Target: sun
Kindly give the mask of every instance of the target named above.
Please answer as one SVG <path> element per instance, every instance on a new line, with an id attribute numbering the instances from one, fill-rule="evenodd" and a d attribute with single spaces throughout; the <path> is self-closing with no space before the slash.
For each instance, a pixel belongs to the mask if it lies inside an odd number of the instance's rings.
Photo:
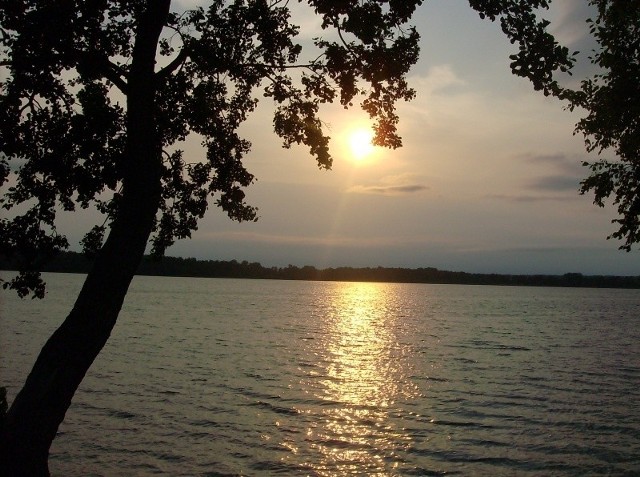
<path id="1" fill-rule="evenodd" d="M 348 140 L 352 156 L 356 160 L 362 160 L 371 155 L 374 151 L 373 138 L 373 134 L 371 130 L 367 129 L 357 129 L 350 134 Z"/>

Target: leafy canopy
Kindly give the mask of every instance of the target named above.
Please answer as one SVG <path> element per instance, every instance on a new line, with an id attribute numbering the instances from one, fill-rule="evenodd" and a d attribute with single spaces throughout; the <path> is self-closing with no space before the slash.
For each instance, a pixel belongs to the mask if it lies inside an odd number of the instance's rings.
<path id="1" fill-rule="evenodd" d="M 593 191 L 595 205 L 604 206 L 606 199 L 612 196 L 620 217 L 612 221 L 620 227 L 609 237 L 625 241 L 620 248 L 630 252 L 633 244 L 640 242 L 640 1 L 591 0 L 590 4 L 597 9 L 596 18 L 589 20 L 590 32 L 598 40 L 599 50 L 592 52 L 591 61 L 598 69 L 598 73 L 582 82 L 580 91 L 565 92 L 572 108 L 578 107 L 587 110 L 587 115 L 576 125 L 576 132 L 583 134 L 588 151 L 615 154 L 616 160 L 602 159 L 593 163 L 585 162 L 592 174 L 581 183 L 581 193 Z"/>
<path id="2" fill-rule="evenodd" d="M 630 252 L 633 245 L 640 242 L 640 0 L 588 0 L 594 12 L 593 18 L 587 19 L 590 31 L 598 45 L 589 57 L 594 74 L 581 81 L 579 87 L 573 88 L 558 81 L 556 72 L 569 73 L 575 62 L 576 52 L 570 54 L 567 48 L 559 45 L 547 30 L 549 24 L 546 20 L 532 21 L 538 8 L 548 8 L 550 1 L 522 2 L 510 0 L 469 0 L 472 6 L 492 19 L 500 18 L 502 29 L 512 41 L 519 43 L 519 52 L 511 57 L 512 73 L 530 79 L 536 89 L 565 101 L 569 109 L 582 111 L 586 115 L 576 124 L 575 133 L 583 135 L 587 151 L 597 153 L 601 158 L 595 162 L 583 161 L 591 174 L 581 182 L 580 193 L 594 192 L 594 204 L 603 207 L 610 197 L 620 217 L 611 220 L 619 228 L 608 237 L 623 241 L 619 248 Z M 607 160 L 606 155 L 615 157 Z"/>
<path id="3" fill-rule="evenodd" d="M 304 143 L 321 168 L 330 169 L 329 137 L 325 134 L 319 115 L 320 105 L 338 100 L 347 108 L 357 99 L 375 122 L 377 144 L 396 148 L 402 143 L 396 132 L 395 102 L 413 98 L 405 76 L 418 57 L 418 33 L 406 24 L 420 0 L 406 2 L 390 0 L 344 1 L 312 0 L 308 3 L 322 19 L 328 37 L 314 40 L 320 56 L 301 63 L 302 46 L 294 41 L 299 29 L 294 23 L 286 1 L 213 1 L 205 8 L 170 13 L 159 45 L 157 66 L 152 88 L 155 92 L 157 132 L 163 156 L 162 191 L 152 242 L 152 252 L 158 256 L 177 239 L 188 237 L 206 212 L 210 198 L 234 220 L 256 220 L 256 209 L 246 203 L 243 189 L 255 180 L 242 161 L 252 145 L 238 134 L 238 128 L 256 106 L 260 94 L 276 103 L 273 127 L 285 147 Z M 0 89 L 0 183 L 8 185 L 0 206 L 14 212 L 14 218 L 0 220 L 0 253 L 17 259 L 24 273 L 3 285 L 25 295 L 36 282 L 36 296 L 44 293 L 36 271 L 39 262 L 70 244 L 56 228 L 56 212 L 95 207 L 106 219 L 89 231 L 82 242 L 87 253 L 99 249 L 109 225 L 119 213 L 120 192 L 127 163 L 136 159 L 126 155 L 128 83 L 138 19 L 146 7 L 145 0 L 41 0 L 1 0 L 0 5 L 0 60 L 9 77 Z M 179 144 L 192 134 L 198 134 L 206 150 L 205 158 L 185 158 Z"/>

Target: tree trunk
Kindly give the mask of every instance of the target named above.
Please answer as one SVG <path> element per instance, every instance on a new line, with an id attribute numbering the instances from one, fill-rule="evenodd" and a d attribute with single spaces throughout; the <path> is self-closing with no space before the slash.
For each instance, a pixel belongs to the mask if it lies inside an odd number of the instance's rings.
<path id="1" fill-rule="evenodd" d="M 170 0 L 148 0 L 146 9 L 137 20 L 136 34 L 127 91 L 127 146 L 121 203 L 110 233 L 89 274 L 70 314 L 46 343 L 24 385 L 8 412 L 3 427 L 0 431 L 0 476 L 49 476 L 48 461 L 49 449 L 74 395 L 87 371 L 107 341 L 114 326 L 129 286 L 144 253 L 159 205 L 161 186 L 161 145 L 155 126 L 155 98 L 154 71 L 157 43 L 169 11 Z"/>

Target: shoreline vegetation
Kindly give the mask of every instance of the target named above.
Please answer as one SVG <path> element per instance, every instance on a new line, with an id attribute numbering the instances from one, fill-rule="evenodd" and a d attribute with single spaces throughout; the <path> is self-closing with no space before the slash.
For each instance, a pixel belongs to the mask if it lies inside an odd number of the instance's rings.
<path id="1" fill-rule="evenodd" d="M 290 265 L 286 267 L 265 267 L 256 262 L 238 261 L 201 260 L 166 256 L 160 259 L 145 256 L 137 271 L 136 275 L 212 278 L 274 279 L 283 280 L 340 281 L 447 284 L 523 286 L 577 287 L 604 288 L 640 288 L 640 276 L 584 275 L 580 273 L 566 273 L 562 275 L 527 275 L 471 273 L 455 271 L 446 271 L 431 267 L 421 268 L 368 267 L 364 268 L 342 267 L 321 269 L 308 265 L 301 267 Z M 40 272 L 72 273 L 88 273 L 92 260 L 82 253 L 72 252 L 62 252 L 39 268 Z M 0 257 L 0 270 L 16 270 L 15 265 L 5 257 Z"/>

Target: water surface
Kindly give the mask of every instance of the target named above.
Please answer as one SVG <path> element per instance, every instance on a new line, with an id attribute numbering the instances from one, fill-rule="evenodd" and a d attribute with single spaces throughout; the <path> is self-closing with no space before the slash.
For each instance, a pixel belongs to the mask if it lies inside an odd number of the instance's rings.
<path id="1" fill-rule="evenodd" d="M 444 285 L 341 283 L 147 277 L 136 277 L 113 335 L 80 387 L 51 451 L 51 473 L 61 476 L 196 475 L 300 475 L 323 476 L 358 475 L 638 475 L 640 468 L 640 292 L 635 290 L 567 289 Z M 44 301 L 24 301 L 3 292 L 0 322 L 0 373 L 12 399 L 44 341 L 66 315 L 84 277 L 77 275 L 49 274 L 50 296 Z"/>

